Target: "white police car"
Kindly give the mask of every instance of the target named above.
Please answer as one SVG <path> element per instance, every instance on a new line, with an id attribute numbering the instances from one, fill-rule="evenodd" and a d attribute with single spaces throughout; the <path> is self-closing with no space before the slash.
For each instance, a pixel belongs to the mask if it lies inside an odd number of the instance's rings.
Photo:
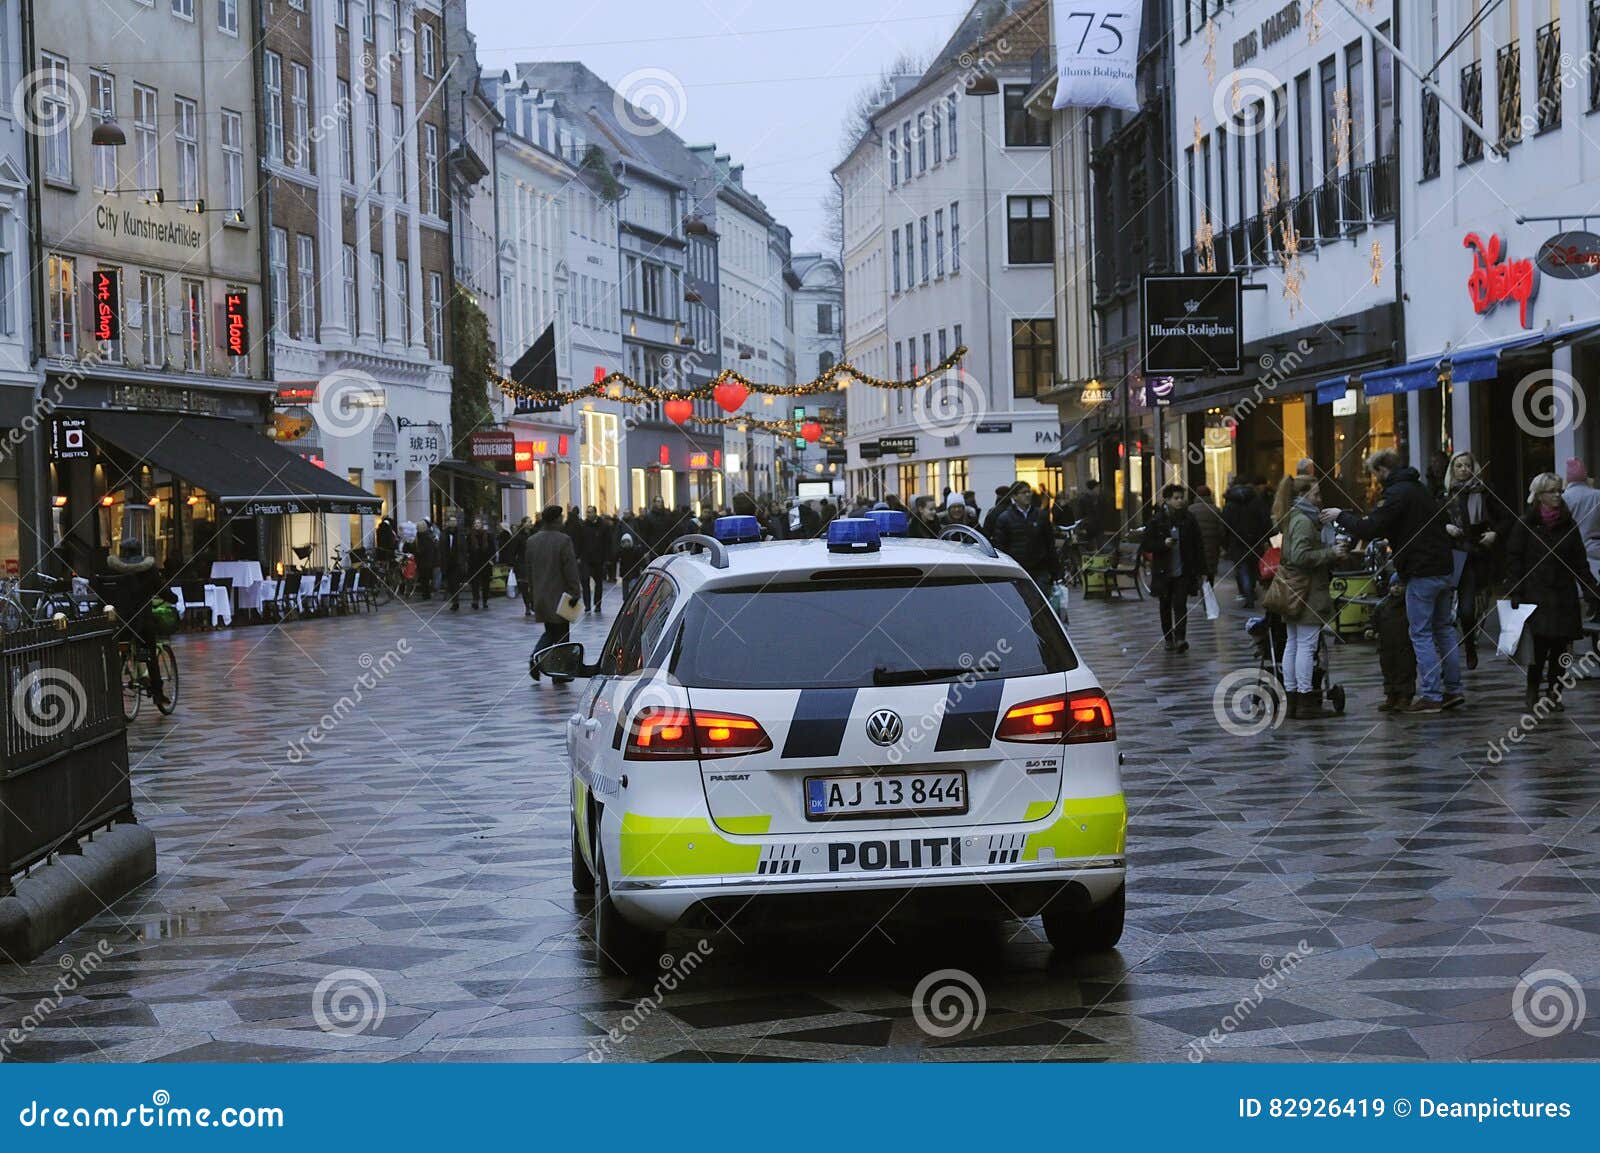
<path id="1" fill-rule="evenodd" d="M 648 567 L 592 665 L 578 644 L 555 645 L 534 657 L 543 671 L 590 678 L 566 731 L 571 762 L 572 874 L 574 889 L 594 895 L 594 933 L 604 965 L 622 971 L 654 961 L 663 931 L 676 924 L 713 929 L 740 917 L 766 916 L 785 922 L 908 915 L 947 921 L 970 915 L 1042 916 L 1047 937 L 1059 951 L 1099 951 L 1115 946 L 1123 927 L 1126 813 L 1111 706 L 1031 579 L 970 529 L 951 530 L 939 541 L 903 539 L 904 513 L 877 513 L 873 519 L 836 519 L 823 540 L 760 543 L 754 517 L 721 518 L 716 537 L 690 536 Z"/>

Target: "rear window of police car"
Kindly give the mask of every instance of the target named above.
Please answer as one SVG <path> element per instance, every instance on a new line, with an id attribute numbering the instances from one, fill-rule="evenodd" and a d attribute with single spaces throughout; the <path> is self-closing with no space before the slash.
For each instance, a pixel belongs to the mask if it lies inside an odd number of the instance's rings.
<path id="1" fill-rule="evenodd" d="M 866 686 L 1032 676 L 1074 670 L 1078 662 L 1055 616 L 1035 584 L 1027 578 L 913 577 L 890 580 L 802 580 L 748 587 L 711 588 L 695 595 L 684 609 L 681 631 L 675 639 L 673 674 L 689 687 L 766 688 L 801 686 Z"/>

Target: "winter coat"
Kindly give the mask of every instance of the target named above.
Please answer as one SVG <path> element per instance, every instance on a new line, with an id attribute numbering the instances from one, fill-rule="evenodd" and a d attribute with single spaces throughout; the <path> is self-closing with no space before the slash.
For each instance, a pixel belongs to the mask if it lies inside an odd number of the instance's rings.
<path id="1" fill-rule="evenodd" d="M 474 529 L 467 534 L 468 562 L 469 572 L 475 575 L 493 563 L 495 547 L 494 538 L 488 530 Z"/>
<path id="2" fill-rule="evenodd" d="M 1222 546 L 1227 530 L 1220 511 L 1209 501 L 1197 500 L 1188 508 L 1200 529 L 1203 560 L 1203 571 L 1208 578 L 1214 578 L 1218 570 Z"/>
<path id="3" fill-rule="evenodd" d="M 447 526 L 441 532 L 439 543 L 439 562 L 448 580 L 458 580 L 466 570 L 469 558 L 467 538 L 467 531 L 461 527 L 451 528 Z"/>
<path id="4" fill-rule="evenodd" d="M 1582 607 L 1578 590 L 1580 582 L 1594 596 L 1600 596 L 1600 590 L 1588 568 L 1578 525 L 1564 503 L 1557 521 L 1545 526 L 1536 509 L 1524 514 L 1513 530 L 1507 554 L 1507 596 L 1516 604 L 1532 603 L 1538 606 L 1525 627 L 1532 635 L 1569 643 L 1582 635 Z"/>
<path id="5" fill-rule="evenodd" d="M 620 518 L 615 532 L 614 545 L 621 575 L 624 580 L 631 580 L 652 558 L 637 519 Z"/>
<path id="6" fill-rule="evenodd" d="M 1267 540 L 1272 531 L 1270 510 L 1254 486 L 1240 483 L 1225 491 L 1222 519 L 1227 532 L 1224 539 L 1229 554 L 1237 559 L 1249 558 L 1258 560 L 1267 547 Z"/>
<path id="7" fill-rule="evenodd" d="M 1443 503 L 1446 523 L 1461 529 L 1461 535 L 1450 535 L 1453 550 L 1467 553 L 1463 571 L 1470 570 L 1475 578 L 1474 588 L 1485 588 L 1490 582 L 1492 553 L 1504 546 L 1507 526 L 1497 514 L 1498 502 L 1481 481 L 1475 479 L 1450 489 L 1445 495 Z M 1483 535 L 1492 531 L 1496 539 L 1486 546 L 1482 541 Z"/>
<path id="8" fill-rule="evenodd" d="M 989 536 L 995 548 L 1008 554 L 1031 575 L 1046 574 L 1054 577 L 1060 568 L 1047 515 L 1036 506 L 1030 505 L 1025 509 L 1012 502 L 1002 507 L 995 516 Z"/>
<path id="9" fill-rule="evenodd" d="M 1333 615 L 1330 581 L 1335 551 L 1322 543 L 1320 522 L 1302 507 L 1296 506 L 1288 513 L 1280 562 L 1302 574 L 1310 574 L 1310 585 L 1304 608 L 1300 613 L 1283 617 L 1288 623 L 1303 624 L 1328 622 Z"/>
<path id="10" fill-rule="evenodd" d="M 1081 522 L 1080 531 L 1084 536 L 1091 538 L 1097 537 L 1103 533 L 1105 517 L 1104 504 L 1098 492 L 1086 491 L 1078 496 L 1075 511 L 1077 520 Z"/>
<path id="11" fill-rule="evenodd" d="M 1144 555 L 1150 576 L 1151 591 L 1158 598 L 1166 596 L 1169 591 L 1180 592 L 1184 597 L 1196 595 L 1203 572 L 1203 549 L 1199 527 L 1192 513 L 1187 508 L 1175 514 L 1162 504 L 1147 522 L 1139 548 Z M 1181 565 L 1181 572 L 1174 587 L 1170 566 L 1172 551 L 1167 544 L 1174 526 L 1178 532 L 1177 550 Z"/>
<path id="12" fill-rule="evenodd" d="M 582 534 L 579 549 L 579 559 L 593 570 L 598 570 L 604 567 L 612 557 L 612 534 L 600 518 L 592 520 L 585 519 L 582 523 Z"/>
<path id="13" fill-rule="evenodd" d="M 432 528 L 419 528 L 414 546 L 418 564 L 419 576 L 426 584 L 431 586 L 433 573 L 439 566 L 439 553 L 438 540 Z"/>
<path id="14" fill-rule="evenodd" d="M 1396 572 L 1405 580 L 1454 575 L 1450 540 L 1436 502 L 1425 487 L 1417 470 L 1409 466 L 1393 470 L 1384 481 L 1379 502 L 1366 517 L 1352 511 L 1341 512 L 1338 525 L 1356 538 L 1363 540 L 1388 539 Z"/>
<path id="15" fill-rule="evenodd" d="M 570 536 L 559 527 L 543 527 L 532 535 L 526 546 L 525 555 L 529 586 L 528 603 L 532 605 L 537 620 L 545 624 L 560 619 L 557 612 L 562 594 L 582 595 L 577 555 Z"/>

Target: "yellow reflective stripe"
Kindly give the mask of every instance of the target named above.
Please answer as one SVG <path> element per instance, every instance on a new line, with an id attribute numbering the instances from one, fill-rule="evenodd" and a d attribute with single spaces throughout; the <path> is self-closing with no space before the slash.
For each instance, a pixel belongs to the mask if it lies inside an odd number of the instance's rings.
<path id="1" fill-rule="evenodd" d="M 1119 856 L 1125 852 L 1127 814 L 1124 796 L 1120 793 L 1104 797 L 1067 799 L 1062 802 L 1062 815 L 1051 827 L 1027 836 L 1021 859 L 1025 861 L 1037 861 L 1040 848 L 1054 849 L 1056 859 Z"/>
<path id="2" fill-rule="evenodd" d="M 1030 822 L 1040 820 L 1050 815 L 1056 807 L 1056 801 L 1036 801 L 1028 804 L 1023 818 L 1025 822 Z"/>
<path id="3" fill-rule="evenodd" d="M 722 817 L 717 819 L 717 825 L 725 832 L 740 835 L 763 835 L 770 829 L 771 814 L 740 817 Z"/>
<path id="4" fill-rule="evenodd" d="M 762 846 L 734 844 L 718 835 L 707 820 L 698 818 L 655 817 L 626 812 L 622 818 L 620 833 L 621 876 L 685 876 L 755 874 Z"/>

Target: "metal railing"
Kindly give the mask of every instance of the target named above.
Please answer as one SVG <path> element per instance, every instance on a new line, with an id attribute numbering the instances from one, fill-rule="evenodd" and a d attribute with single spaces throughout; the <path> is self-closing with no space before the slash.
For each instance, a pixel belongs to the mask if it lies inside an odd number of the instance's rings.
<path id="1" fill-rule="evenodd" d="M 1422 145 L 1421 180 L 1425 181 L 1439 177 L 1441 159 L 1440 112 L 1439 98 L 1436 93 L 1424 89 L 1422 93 L 1421 112 L 1421 133 Z"/>
<path id="2" fill-rule="evenodd" d="M 1540 28 L 1536 34 L 1536 87 L 1537 95 L 1535 130 L 1540 134 L 1560 126 L 1562 117 L 1561 42 L 1560 22 L 1558 18 Z"/>
<path id="3" fill-rule="evenodd" d="M 0 897 L 10 893 L 12 877 L 55 854 L 75 852 L 80 839 L 102 826 L 133 819 L 125 723 L 122 712 L 120 666 L 113 620 L 100 617 L 27 626 L 0 634 Z"/>
<path id="4" fill-rule="evenodd" d="M 1521 114 L 1522 108 L 1520 78 L 1520 41 L 1514 41 L 1498 49 L 1496 56 L 1497 108 L 1498 114 L 1498 140 L 1502 148 L 1521 142 L 1522 135 Z"/>
<path id="5" fill-rule="evenodd" d="M 1473 61 L 1460 70 L 1460 104 L 1467 117 L 1481 124 L 1483 102 L 1481 61 Z M 1483 140 L 1464 123 L 1461 127 L 1461 154 L 1463 164 L 1482 160 L 1484 147 Z"/>

